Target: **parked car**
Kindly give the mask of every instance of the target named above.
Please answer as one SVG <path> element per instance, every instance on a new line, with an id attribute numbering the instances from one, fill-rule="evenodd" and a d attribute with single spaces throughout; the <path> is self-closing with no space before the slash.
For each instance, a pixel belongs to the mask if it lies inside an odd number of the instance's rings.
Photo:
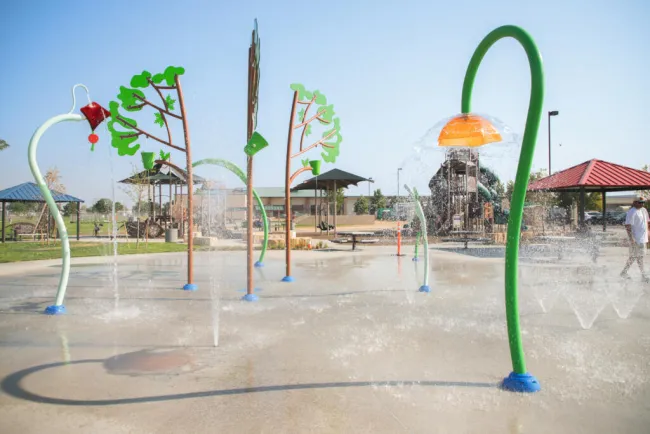
<path id="1" fill-rule="evenodd" d="M 614 225 L 620 225 L 624 224 L 625 220 L 626 214 L 625 212 L 606 212 L 606 217 L 607 224 Z M 603 220 L 602 215 L 600 212 L 599 214 L 591 217 L 588 221 L 588 223 L 596 225 L 603 225 Z"/>

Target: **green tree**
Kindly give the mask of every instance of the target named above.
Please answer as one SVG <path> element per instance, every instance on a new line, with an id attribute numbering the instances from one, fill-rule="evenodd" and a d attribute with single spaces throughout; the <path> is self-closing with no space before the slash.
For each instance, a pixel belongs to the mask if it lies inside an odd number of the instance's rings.
<path id="1" fill-rule="evenodd" d="M 591 210 L 598 211 L 602 211 L 602 194 L 599 192 L 593 192 L 585 195 L 585 210 L 587 211 Z"/>
<path id="2" fill-rule="evenodd" d="M 146 214 L 151 212 L 151 205 L 152 203 L 155 210 L 156 214 L 161 214 L 161 209 L 159 203 L 155 203 L 144 200 L 135 203 L 131 208 L 133 212 L 140 214 L 141 213 Z M 168 205 L 167 203 L 162 206 L 166 209 L 168 209 Z M 175 209 L 175 204 L 174 207 Z"/>
<path id="3" fill-rule="evenodd" d="M 148 210 L 148 202 L 144 201 L 145 195 L 149 189 L 150 185 L 147 181 L 147 172 L 139 170 L 138 166 L 132 163 L 132 172 L 131 174 L 132 182 L 123 186 L 122 189 L 128 196 L 135 205 L 132 207 L 132 211 L 137 213 L 138 217 L 142 211 Z M 139 236 L 139 226 L 138 228 L 138 238 Z"/>
<path id="4" fill-rule="evenodd" d="M 499 180 L 497 180 L 494 185 L 494 189 L 499 197 L 500 198 L 504 198 L 505 196 L 506 191 L 504 186 L 502 182 Z"/>
<path id="5" fill-rule="evenodd" d="M 5 140 L 1 139 L 0 140 L 0 151 L 1 151 L 9 147 L 9 145 Z"/>
<path id="6" fill-rule="evenodd" d="M 510 202 L 512 201 L 512 197 L 514 189 L 514 182 L 513 180 L 509 180 L 506 185 L 505 194 L 505 198 Z"/>
<path id="7" fill-rule="evenodd" d="M 125 208 L 123 204 L 119 202 L 115 202 L 115 211 L 123 211 Z"/>
<path id="8" fill-rule="evenodd" d="M 387 204 L 385 196 L 382 194 L 381 189 L 378 189 L 373 192 L 373 196 L 370 200 L 369 210 L 371 214 L 376 214 L 379 208 L 386 208 Z"/>
<path id="9" fill-rule="evenodd" d="M 335 202 L 336 204 L 336 211 L 338 215 L 341 211 L 343 207 L 344 201 L 344 189 L 339 187 L 336 191 L 336 199 L 334 196 L 334 191 L 328 191 L 327 194 L 327 199 L 328 203 L 332 203 Z"/>
<path id="10" fill-rule="evenodd" d="M 580 195 L 579 193 L 571 192 L 562 192 L 557 194 L 556 205 L 562 208 L 567 209 L 572 206 L 578 206 Z M 585 194 L 585 211 L 595 210 L 596 211 L 602 211 L 602 195 L 598 192 L 593 192 Z"/>
<path id="11" fill-rule="evenodd" d="M 35 202 L 12 202 L 9 207 L 12 213 L 20 214 L 24 214 L 30 212 L 36 212 L 39 206 L 39 203 Z"/>
<path id="12" fill-rule="evenodd" d="M 79 204 L 75 202 L 69 202 L 64 205 L 62 212 L 64 216 L 68 217 L 72 215 L 76 215 Z"/>
<path id="13" fill-rule="evenodd" d="M 95 213 L 103 214 L 107 214 L 112 212 L 112 202 L 111 200 L 106 198 L 101 198 L 103 199 L 100 199 L 92 206 L 91 211 Z"/>
<path id="14" fill-rule="evenodd" d="M 367 197 L 363 196 L 359 197 L 361 198 L 358 198 L 354 205 L 354 212 L 358 215 L 363 215 L 368 214 L 369 208 L 369 202 Z"/>

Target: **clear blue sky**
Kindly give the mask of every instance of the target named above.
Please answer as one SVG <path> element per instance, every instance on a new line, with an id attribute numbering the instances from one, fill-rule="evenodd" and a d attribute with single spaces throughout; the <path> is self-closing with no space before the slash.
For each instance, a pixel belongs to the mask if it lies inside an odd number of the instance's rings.
<path id="1" fill-rule="evenodd" d="M 244 166 L 247 54 L 254 17 L 258 19 L 262 44 L 260 105 L 258 129 L 272 144 L 257 160 L 256 186 L 282 186 L 286 135 L 291 98 L 290 83 L 301 82 L 326 94 L 340 116 L 344 140 L 336 167 L 378 180 L 375 185 L 388 194 L 396 193 L 396 167 L 410 155 L 413 144 L 438 120 L 459 111 L 462 81 L 467 63 L 477 44 L 491 29 L 504 24 L 517 24 L 531 32 L 543 54 L 546 79 L 545 110 L 559 110 L 561 115 L 553 120 L 553 169 L 564 168 L 594 157 L 634 167 L 650 163 L 647 127 L 650 59 L 650 3 L 643 0 L 462 1 L 362 1 L 336 0 L 325 2 L 277 0 L 273 1 L 29 1 L 0 3 L 0 55 L 1 73 L 0 136 L 13 146 L 0 154 L 0 188 L 32 180 L 26 159 L 28 141 L 35 129 L 47 118 L 70 110 L 70 86 L 81 81 L 90 88 L 92 98 L 105 106 L 116 97 L 120 85 L 127 85 L 132 75 L 146 69 L 155 73 L 172 64 L 186 67 L 183 83 L 190 120 L 194 159 L 219 156 Z M 69 192 L 90 202 L 111 195 L 111 180 L 128 176 L 140 157 L 110 157 L 110 139 L 103 129 L 96 152 L 89 152 L 87 125 L 57 125 L 42 139 L 37 156 L 42 167 L 58 166 Z M 480 69 L 473 98 L 473 110 L 496 116 L 522 133 L 528 102 L 530 81 L 526 56 L 514 40 L 502 40 L 489 53 Z M 535 159 L 535 168 L 547 168 L 546 119 L 542 120 Z M 202 169 L 197 173 L 238 185 L 237 180 L 220 169 Z M 349 193 L 368 193 L 366 185 Z M 117 200 L 126 200 L 118 189 Z M 150 142 L 152 152 L 161 149 Z"/>

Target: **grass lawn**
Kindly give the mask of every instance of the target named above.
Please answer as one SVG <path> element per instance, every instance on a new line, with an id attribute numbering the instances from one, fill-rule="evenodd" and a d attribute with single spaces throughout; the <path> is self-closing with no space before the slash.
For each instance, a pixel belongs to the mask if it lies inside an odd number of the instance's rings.
<path id="1" fill-rule="evenodd" d="M 0 263 L 5 263 L 23 261 L 40 260 L 61 258 L 61 247 L 60 243 L 50 243 L 49 247 L 38 242 L 24 242 L 9 242 L 4 244 L 0 244 Z M 140 242 L 139 248 L 136 249 L 135 242 L 130 243 L 118 243 L 118 255 L 153 253 L 182 252 L 187 251 L 187 244 L 165 243 L 149 243 L 148 247 L 144 242 Z M 71 242 L 71 254 L 72 258 L 79 257 L 112 255 L 113 244 L 107 243 Z"/>

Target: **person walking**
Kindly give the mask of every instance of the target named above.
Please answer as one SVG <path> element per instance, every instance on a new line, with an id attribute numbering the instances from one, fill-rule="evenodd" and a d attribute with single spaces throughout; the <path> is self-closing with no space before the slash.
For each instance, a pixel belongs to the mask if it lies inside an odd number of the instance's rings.
<path id="1" fill-rule="evenodd" d="M 650 217 L 646 208 L 644 208 L 645 202 L 645 197 L 640 197 L 633 202 L 633 206 L 626 214 L 625 226 L 629 240 L 629 257 L 625 266 L 620 276 L 627 279 L 631 277 L 626 273 L 635 261 L 638 263 L 642 276 L 643 281 L 650 284 L 650 278 L 646 275 L 644 267 L 644 257 L 647 251 L 648 235 L 650 223 Z"/>

